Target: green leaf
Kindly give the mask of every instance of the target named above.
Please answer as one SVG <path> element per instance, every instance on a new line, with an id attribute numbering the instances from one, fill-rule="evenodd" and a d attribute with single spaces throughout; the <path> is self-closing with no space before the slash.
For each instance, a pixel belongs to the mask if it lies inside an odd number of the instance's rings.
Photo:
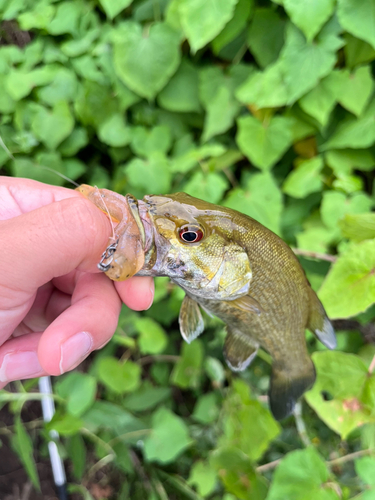
<path id="1" fill-rule="evenodd" d="M 59 152 L 64 156 L 73 156 L 80 150 L 87 145 L 89 140 L 88 136 L 87 129 L 80 127 L 76 127 L 68 137 L 60 144 L 59 148 Z"/>
<path id="2" fill-rule="evenodd" d="M 180 22 L 194 54 L 199 49 L 203 47 L 222 31 L 224 27 L 233 16 L 235 6 L 238 0 L 207 0 L 203 2 L 200 0 L 181 0 L 179 6 Z"/>
<path id="3" fill-rule="evenodd" d="M 91 125 L 97 128 L 104 122 L 114 114 L 118 112 L 118 103 L 115 98 L 111 95 L 111 88 L 91 81 L 86 81 L 80 91 L 74 104 L 76 114 L 84 126 Z"/>
<path id="4" fill-rule="evenodd" d="M 77 32 L 79 20 L 82 13 L 82 8 L 80 2 L 69 1 L 65 1 L 58 4 L 56 8 L 56 13 L 52 21 L 46 26 L 46 30 L 53 35 L 59 35 L 69 33 L 73 35 Z"/>
<path id="5" fill-rule="evenodd" d="M 344 48 L 346 63 L 349 68 L 353 68 L 357 65 L 370 62 L 375 59 L 375 50 L 372 46 L 365 42 L 354 37 L 347 32 L 344 37 L 346 43 Z"/>
<path id="6" fill-rule="evenodd" d="M 341 230 L 343 236 L 352 240 L 355 242 L 360 242 L 367 239 L 371 239 L 375 238 L 375 213 L 361 213 L 359 214 L 348 214 L 339 222 L 339 226 Z"/>
<path id="7" fill-rule="evenodd" d="M 140 383 L 141 367 L 133 362 L 128 360 L 122 363 L 113 357 L 103 357 L 99 360 L 97 369 L 99 380 L 115 393 L 122 394 L 126 392 L 131 392 L 137 389 Z"/>
<path id="8" fill-rule="evenodd" d="M 373 203 L 370 197 L 363 193 L 355 193 L 352 197 L 348 197 L 343 193 L 336 191 L 325 191 L 323 194 L 323 198 L 320 211 L 321 213 L 322 220 L 326 226 L 332 230 L 336 230 L 339 220 L 343 218 L 347 214 L 359 214 L 370 211 Z"/>
<path id="9" fill-rule="evenodd" d="M 78 86 L 77 78 L 73 72 L 62 67 L 56 74 L 52 82 L 48 85 L 38 90 L 38 96 L 40 100 L 49 105 L 53 106 L 60 101 L 65 101 L 72 102 L 76 97 Z"/>
<path id="10" fill-rule="evenodd" d="M 92 47 L 95 41 L 99 36 L 101 31 L 98 27 L 88 31 L 81 39 L 77 40 L 70 40 L 66 42 L 62 43 L 60 47 L 63 54 L 70 58 L 80 56 L 84 54 L 89 51 Z"/>
<path id="11" fill-rule="evenodd" d="M 317 413 L 324 422 L 344 439 L 355 429 L 367 422 L 375 422 L 374 407 L 374 401 L 369 406 L 368 401 L 369 390 L 373 392 L 374 374 L 370 377 L 365 363 L 356 355 L 339 352 L 323 351 L 314 353 L 312 357 L 317 371 L 317 378 L 314 386 L 305 396 L 308 403 Z"/>
<path id="12" fill-rule="evenodd" d="M 328 151 L 325 155 L 326 162 L 333 170 L 336 176 L 343 174 L 350 174 L 355 169 L 365 171 L 371 171 L 375 165 L 375 159 L 369 150 L 358 150 L 342 149 L 336 151 L 334 150 Z"/>
<path id="13" fill-rule="evenodd" d="M 31 128 L 37 138 L 41 140 L 46 147 L 52 150 L 56 148 L 60 143 L 70 135 L 74 127 L 74 119 L 68 105 L 64 100 L 56 104 L 51 111 L 50 111 L 45 108 L 40 109 L 33 120 Z"/>
<path id="14" fill-rule="evenodd" d="M 94 402 L 96 394 L 97 386 L 95 378 L 85 373 L 71 372 L 56 384 L 56 390 L 57 394 L 66 400 L 66 409 L 71 414 L 78 417 L 82 415 Z"/>
<path id="15" fill-rule="evenodd" d="M 100 429 L 109 429 L 119 436 L 146 428 L 143 422 L 124 409 L 123 407 L 116 405 L 107 401 L 98 400 L 94 404 L 85 414 L 83 417 L 84 425 L 92 432 L 96 433 Z"/>
<path id="16" fill-rule="evenodd" d="M 133 0 L 99 0 L 100 3 L 108 18 L 112 20 L 113 19 L 123 10 L 131 4 Z"/>
<path id="17" fill-rule="evenodd" d="M 98 127 L 98 136 L 101 141 L 106 144 L 113 147 L 121 147 L 126 145 L 130 143 L 131 139 L 131 128 L 126 126 L 124 115 L 121 113 L 115 113 L 105 121 Z"/>
<path id="18" fill-rule="evenodd" d="M 152 421 L 152 432 L 144 439 L 144 450 L 145 456 L 148 461 L 155 461 L 164 464 L 170 463 L 186 449 L 191 443 L 186 425 L 182 419 L 166 408 L 160 408 L 153 414 Z"/>
<path id="19" fill-rule="evenodd" d="M 281 192 L 274 179 L 271 173 L 267 172 L 262 172 L 251 176 L 244 185 L 244 188 L 236 188 L 231 191 L 225 201 L 225 206 L 239 211 L 248 215 L 258 221 L 269 229 L 280 235 L 280 226 L 282 209 L 283 205 Z"/>
<path id="20" fill-rule="evenodd" d="M 132 90 L 140 96 L 151 99 L 165 86 L 178 67 L 180 61 L 179 38 L 178 34 L 167 25 L 163 23 L 156 23 L 142 31 L 142 25 L 129 21 L 121 25 L 114 35 L 114 64 L 115 70 L 120 79 Z"/>
<path id="21" fill-rule="evenodd" d="M 210 356 L 206 356 L 204 363 L 204 369 L 207 375 L 212 382 L 213 387 L 220 387 L 225 379 L 225 371 L 222 363 L 217 359 Z"/>
<path id="22" fill-rule="evenodd" d="M 214 53 L 217 54 L 227 45 L 231 42 L 242 32 L 246 25 L 249 17 L 253 8 L 253 0 L 238 0 L 237 4 L 235 8 L 233 16 L 226 26 L 224 28 L 212 42 L 212 45 Z"/>
<path id="23" fill-rule="evenodd" d="M 343 77 L 340 95 L 338 100 L 341 105 L 358 116 L 363 112 L 371 96 L 374 86 L 371 73 L 371 70 L 369 66 L 363 66 L 351 73 L 349 70 L 343 70 L 342 73 Z"/>
<path id="24" fill-rule="evenodd" d="M 369 0 L 359 3 L 355 0 L 338 0 L 338 6 L 337 13 L 339 21 L 344 30 L 348 31 L 351 34 L 367 42 L 375 48 L 375 0 Z"/>
<path id="25" fill-rule="evenodd" d="M 255 471 L 248 457 L 242 452 L 236 448 L 232 447 L 221 447 L 213 452 L 210 458 L 210 464 L 217 472 L 227 491 L 234 494 L 236 499 L 243 500 L 265 500 L 267 493 L 267 484 L 264 478 L 258 475 Z"/>
<path id="26" fill-rule="evenodd" d="M 277 162 L 290 146 L 292 142 L 292 136 L 288 119 L 281 116 L 276 116 L 262 123 L 252 116 L 246 116 L 238 119 L 238 130 L 236 138 L 237 143 L 240 149 L 249 159 L 254 165 L 261 169 L 265 170 L 269 169 Z"/>
<path id="27" fill-rule="evenodd" d="M 131 147 L 134 152 L 138 155 L 146 157 L 150 157 L 154 152 L 167 153 L 171 146 L 172 140 L 170 129 L 162 124 L 161 126 L 157 126 L 151 129 L 147 129 L 144 127 L 136 127 L 132 130 Z"/>
<path id="28" fill-rule="evenodd" d="M 283 6 L 293 22 L 305 35 L 308 41 L 312 40 L 326 22 L 331 16 L 334 10 L 335 4 L 335 0 L 314 0 L 313 2 L 310 0 L 283 0 Z"/>
<path id="29" fill-rule="evenodd" d="M 20 70 L 13 70 L 8 73 L 5 80 L 5 88 L 10 97 L 15 100 L 18 101 L 29 95 L 34 87 L 46 85 L 52 81 L 56 75 L 56 68 L 48 65 L 28 72 Z"/>
<path id="30" fill-rule="evenodd" d="M 167 399 L 171 396 L 171 389 L 168 387 L 151 387 L 143 385 L 140 389 L 132 393 L 125 398 L 123 402 L 124 406 L 128 409 L 136 412 L 145 411 L 155 407 L 156 406 Z"/>
<path id="31" fill-rule="evenodd" d="M 321 173 L 323 166 L 323 157 L 318 156 L 302 162 L 301 162 L 295 170 L 288 175 L 283 185 L 283 192 L 295 198 L 304 198 L 309 194 L 321 190 L 322 186 Z"/>
<path id="32" fill-rule="evenodd" d="M 77 434 L 83 426 L 83 421 L 79 418 L 70 414 L 65 414 L 55 413 L 51 421 L 46 424 L 46 429 L 49 433 L 52 429 L 53 430 L 64 436 L 71 436 Z"/>
<path id="33" fill-rule="evenodd" d="M 189 485 L 195 485 L 199 494 L 204 497 L 210 495 L 214 491 L 217 479 L 216 472 L 209 464 L 201 460 L 194 463 L 190 471 L 189 479 L 187 481 Z"/>
<path id="34" fill-rule="evenodd" d="M 223 194 L 228 187 L 228 182 L 224 176 L 216 173 L 209 173 L 205 176 L 203 172 L 197 171 L 183 187 L 184 192 L 191 195 L 213 203 L 218 203 L 222 198 Z"/>
<path id="35" fill-rule="evenodd" d="M 339 497 L 335 490 L 328 485 L 329 472 L 325 463 L 318 453 L 314 448 L 310 447 L 303 450 L 299 450 L 289 453 L 281 462 L 276 469 L 268 496 L 266 500 L 299 500 L 303 498 L 305 500 L 339 500 Z"/>
<path id="36" fill-rule="evenodd" d="M 171 184 L 171 175 L 168 161 L 164 155 L 159 153 L 155 153 L 146 160 L 135 159 L 128 163 L 125 169 L 125 171 L 131 184 L 141 189 L 145 192 L 151 192 L 155 194 L 164 194 L 169 192 Z"/>
<path id="37" fill-rule="evenodd" d="M 215 422 L 217 419 L 219 414 L 219 410 L 217 398 L 216 394 L 212 392 L 213 393 L 204 394 L 199 397 L 196 404 L 192 415 L 194 419 L 202 424 L 209 424 Z"/>
<path id="38" fill-rule="evenodd" d="M 327 24 L 325 27 L 314 41 L 308 42 L 300 31 L 292 25 L 288 26 L 286 32 L 286 40 L 285 45 L 280 55 L 285 84 L 287 88 L 288 102 L 290 104 L 294 102 L 310 90 L 316 86 L 320 79 L 328 75 L 333 68 L 336 62 L 336 51 L 343 45 L 343 41 L 337 37 L 338 28 L 332 23 Z"/>
<path id="39" fill-rule="evenodd" d="M 157 322 L 150 318 L 138 318 L 135 323 L 135 329 L 139 332 L 140 336 L 138 342 L 141 353 L 146 354 L 157 354 L 163 352 L 167 346 L 168 340 L 167 336 L 164 330 Z"/>
<path id="40" fill-rule="evenodd" d="M 189 387 L 191 388 L 195 388 L 199 387 L 202 371 L 202 365 L 204 352 L 203 351 L 203 346 L 200 340 L 196 340 L 190 344 L 184 343 L 183 342 L 181 358 L 176 364 L 171 375 L 171 383 L 185 389 Z"/>
<path id="41" fill-rule="evenodd" d="M 255 461 L 259 459 L 267 449 L 272 440 L 280 433 L 280 426 L 274 419 L 268 409 L 264 408 L 258 400 L 250 395 L 250 389 L 244 381 L 237 379 L 233 383 L 232 389 L 224 402 L 222 413 L 224 434 L 219 440 L 219 446 L 233 446 L 245 453 L 250 460 Z"/>
<path id="42" fill-rule="evenodd" d="M 17 157 L 12 163 L 12 174 L 17 177 L 25 177 L 49 184 L 56 185 L 62 185 L 64 181 L 58 174 L 59 173 L 65 174 L 64 165 L 58 154 L 54 153 L 47 154 L 38 155 L 38 156 L 35 160 L 25 157 Z M 45 167 L 53 168 L 53 171 L 49 171 Z M 40 161 L 43 164 L 39 164 Z"/>
<path id="43" fill-rule="evenodd" d="M 299 103 L 302 109 L 308 114 L 312 116 L 324 127 L 327 123 L 331 113 L 340 97 L 342 85 L 342 79 L 338 73 L 339 72 L 332 72 L 331 74 L 321 80 L 318 85 L 300 99 Z"/>
<path id="44" fill-rule="evenodd" d="M 15 420 L 15 433 L 12 437 L 12 442 L 11 440 L 12 447 L 16 452 L 26 470 L 27 473 L 32 483 L 37 490 L 40 491 L 40 484 L 37 470 L 33 455 L 33 445 L 31 439 L 24 426 L 19 415 Z"/>
<path id="45" fill-rule="evenodd" d="M 33 29 L 46 29 L 52 20 L 55 13 L 56 7 L 52 5 L 44 4 L 40 2 L 36 6 L 34 10 L 29 10 L 20 14 L 17 19 L 19 23 L 21 29 L 27 31 Z"/>
<path id="46" fill-rule="evenodd" d="M 86 464 L 86 449 L 85 444 L 81 435 L 77 433 L 69 438 L 67 445 L 67 450 L 72 463 L 73 474 L 76 479 L 81 480 L 83 476 L 85 470 Z"/>
<path id="47" fill-rule="evenodd" d="M 267 67 L 276 61 L 278 57 L 284 42 L 285 20 L 281 18 L 279 14 L 274 9 L 268 8 L 260 8 L 255 10 L 254 16 L 248 34 L 248 45 L 258 64 L 263 68 Z"/>
<path id="48" fill-rule="evenodd" d="M 158 96 L 158 103 L 164 108 L 173 112 L 200 112 L 201 108 L 199 100 L 198 87 L 198 72 L 195 66 L 188 60 L 183 59 L 179 68 Z"/>
<path id="49" fill-rule="evenodd" d="M 360 477 L 366 484 L 371 486 L 375 486 L 375 461 L 374 457 L 363 457 L 355 461 L 355 469 L 357 473 Z"/>
<path id="50" fill-rule="evenodd" d="M 370 240 L 357 244 L 353 244 L 344 254 L 340 255 L 338 259 L 331 269 L 319 292 L 319 296 L 330 318 L 348 318 L 366 310 L 369 306 L 375 302 L 375 240 Z"/>

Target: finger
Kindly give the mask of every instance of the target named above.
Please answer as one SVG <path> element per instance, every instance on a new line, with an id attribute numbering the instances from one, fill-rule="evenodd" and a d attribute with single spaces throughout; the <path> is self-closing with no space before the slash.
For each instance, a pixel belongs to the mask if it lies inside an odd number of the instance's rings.
<path id="1" fill-rule="evenodd" d="M 116 289 L 122 300 L 128 307 L 137 311 L 149 309 L 152 304 L 154 296 L 154 280 L 150 277 L 133 277 L 123 282 L 115 282 Z"/>
<path id="2" fill-rule="evenodd" d="M 2 176 L 0 179 L 0 220 L 5 220 L 50 204 L 56 201 L 68 198 L 79 198 L 80 194 L 76 190 L 66 188 L 48 185 L 28 179 L 13 178 Z"/>
<path id="3" fill-rule="evenodd" d="M 0 389 L 2 389 L 7 383 L 11 381 L 43 376 L 47 374 L 40 365 L 37 354 L 38 344 L 42 334 L 40 332 L 27 335 L 9 340 L 0 347 Z"/>
<path id="4" fill-rule="evenodd" d="M 111 281 L 105 275 L 81 273 L 78 277 L 75 290 L 72 296 L 72 305 L 66 310 L 46 329 L 39 343 L 38 354 L 41 366 L 50 374 L 58 375 L 74 368 L 93 350 L 102 347 L 111 338 L 117 326 L 121 305 L 120 299 Z"/>

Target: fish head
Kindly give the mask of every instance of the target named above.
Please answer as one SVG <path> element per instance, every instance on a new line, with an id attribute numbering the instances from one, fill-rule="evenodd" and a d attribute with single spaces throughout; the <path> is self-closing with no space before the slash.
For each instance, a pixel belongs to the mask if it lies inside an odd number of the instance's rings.
<path id="1" fill-rule="evenodd" d="M 145 264 L 138 275 L 167 276 L 189 293 L 208 299 L 217 300 L 232 300 L 248 293 L 252 275 L 248 254 L 238 241 L 238 229 L 230 214 L 226 209 L 192 197 L 184 193 L 163 196 L 149 195 L 139 202 L 140 216 L 146 233 L 146 249 Z"/>

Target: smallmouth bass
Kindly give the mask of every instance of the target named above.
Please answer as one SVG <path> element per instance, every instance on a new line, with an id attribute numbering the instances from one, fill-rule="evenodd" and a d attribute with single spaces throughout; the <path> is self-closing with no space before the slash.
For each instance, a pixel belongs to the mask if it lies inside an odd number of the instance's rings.
<path id="1" fill-rule="evenodd" d="M 270 407 L 275 419 L 283 419 L 291 413 L 298 398 L 313 385 L 316 376 L 314 366 L 308 354 L 305 338 L 305 328 L 309 329 L 329 349 L 337 347 L 334 330 L 317 295 L 312 289 L 296 256 L 283 240 L 252 218 L 234 210 L 209 203 L 182 193 L 162 196 L 148 195 L 141 201 L 130 195 L 124 197 L 114 192 L 83 185 L 77 189 L 103 211 L 119 223 L 114 230 L 116 243 L 104 253 L 100 266 L 112 280 L 123 280 L 133 275 L 146 276 L 167 276 L 186 292 L 179 315 L 180 330 L 183 338 L 189 343 L 203 332 L 204 325 L 200 307 L 210 314 L 216 315 L 226 324 L 227 332 L 224 348 L 224 356 L 229 367 L 236 372 L 247 368 L 255 357 L 259 347 L 264 348 L 273 358 L 269 395 Z"/>

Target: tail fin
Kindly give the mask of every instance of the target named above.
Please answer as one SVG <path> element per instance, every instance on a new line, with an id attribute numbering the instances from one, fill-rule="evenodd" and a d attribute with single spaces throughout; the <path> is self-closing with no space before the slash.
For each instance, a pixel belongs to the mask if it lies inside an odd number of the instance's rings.
<path id="1" fill-rule="evenodd" d="M 311 288 L 310 290 L 310 312 L 309 319 L 307 327 L 328 349 L 335 349 L 337 345 L 337 342 L 334 329 L 330 321 L 327 316 L 323 306 L 316 294 Z"/>
<path id="2" fill-rule="evenodd" d="M 272 370 L 269 394 L 270 408 L 273 415 L 276 420 L 282 420 L 291 414 L 298 399 L 306 391 L 314 384 L 316 376 L 315 368 L 313 363 L 308 356 L 300 366 L 302 367 L 298 370 L 294 367 L 289 365 L 279 366 L 276 364 L 273 365 Z"/>

